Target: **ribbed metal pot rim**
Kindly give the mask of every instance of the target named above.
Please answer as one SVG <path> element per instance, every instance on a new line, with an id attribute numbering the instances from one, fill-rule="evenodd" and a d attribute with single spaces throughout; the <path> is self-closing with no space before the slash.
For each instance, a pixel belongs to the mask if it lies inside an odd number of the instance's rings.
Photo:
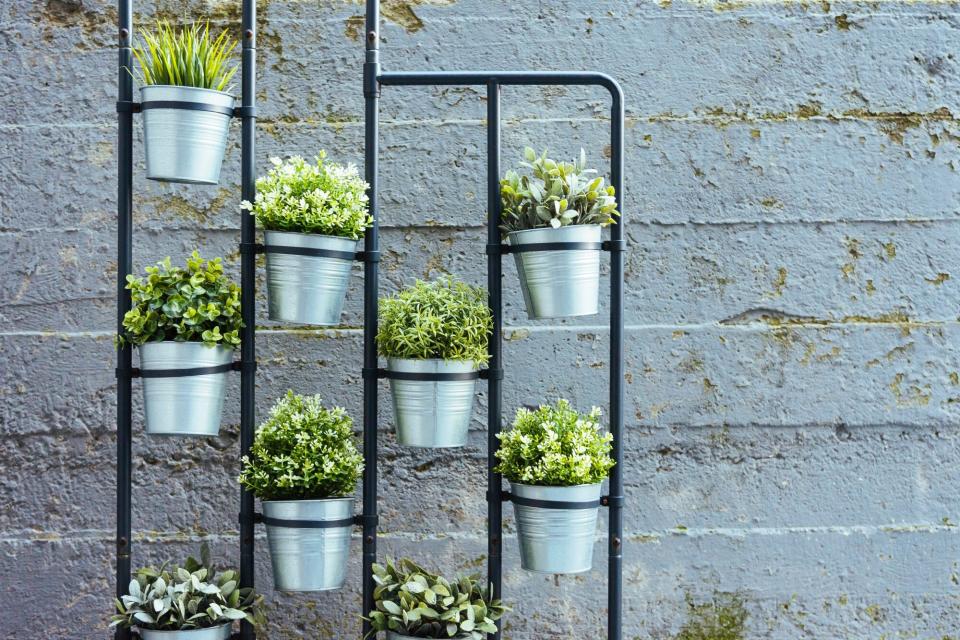
<path id="1" fill-rule="evenodd" d="M 534 235 L 556 235 L 563 232 L 571 233 L 583 231 L 597 228 L 602 229 L 602 225 L 592 224 L 587 224 L 583 225 L 569 225 L 557 228 L 547 227 L 533 229 L 517 230 L 508 232 L 507 236 L 511 241 L 515 239 L 519 244 L 528 243 L 552 242 L 554 240 L 537 240 L 526 238 L 523 236 Z"/>

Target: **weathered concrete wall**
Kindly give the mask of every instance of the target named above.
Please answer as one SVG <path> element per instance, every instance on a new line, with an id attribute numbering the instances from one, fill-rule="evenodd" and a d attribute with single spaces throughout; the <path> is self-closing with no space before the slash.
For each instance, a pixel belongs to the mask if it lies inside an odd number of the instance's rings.
<path id="1" fill-rule="evenodd" d="M 383 57 L 387 69 L 517 68 L 605 70 L 623 81 L 628 104 L 626 221 L 632 247 L 628 264 L 626 637 L 659 640 L 960 638 L 960 517 L 955 490 L 960 480 L 960 368 L 956 229 L 960 204 L 960 53 L 960 6 L 951 2 L 819 2 L 386 0 Z M 0 450 L 0 634 L 8 638 L 105 638 L 112 591 L 114 452 L 115 120 L 114 8 L 108 0 L 9 0 L 0 4 L 0 319 Z M 443 272 L 483 281 L 484 102 L 473 90 L 386 90 L 383 101 L 384 290 Z M 362 161 L 361 4 L 345 0 L 261 0 L 258 158 L 326 149 L 336 159 Z M 224 557 L 236 556 L 236 394 L 232 389 L 223 437 L 191 442 L 147 440 L 135 426 L 135 564 L 180 557 L 207 538 Z M 479 418 L 470 448 L 450 453 L 396 448 L 383 389 L 383 552 L 426 556 L 447 571 L 484 567 L 484 436 Z M 524 318 L 515 271 L 506 265 L 506 408 L 563 393 L 581 406 L 605 402 L 606 317 L 532 325 Z M 238 138 L 233 135 L 220 188 L 181 188 L 136 180 L 137 268 L 169 254 L 180 259 L 196 246 L 237 268 Z M 259 335 L 258 407 L 262 411 L 287 388 L 324 394 L 360 416 L 360 272 L 356 272 L 342 331 L 304 332 L 265 326 Z M 506 542 L 505 596 L 517 610 L 504 623 L 510 640 L 596 637 L 605 617 L 602 544 L 591 575 L 554 579 L 520 572 L 513 537 Z M 595 91 L 506 89 L 505 165 L 528 143 L 568 154 L 583 145 L 598 163 L 606 150 L 605 98 Z M 356 638 L 359 577 L 356 569 L 346 590 L 309 599 L 270 594 L 270 638 Z M 236 27 L 237 0 L 159 0 L 137 4 L 138 18 L 202 16 Z M 258 584 L 270 590 L 268 555 L 261 539 Z"/>

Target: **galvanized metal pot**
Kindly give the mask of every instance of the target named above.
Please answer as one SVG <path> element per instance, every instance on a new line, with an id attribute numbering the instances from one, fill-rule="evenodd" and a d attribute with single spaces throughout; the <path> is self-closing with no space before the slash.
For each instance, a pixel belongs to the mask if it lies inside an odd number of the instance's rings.
<path id="1" fill-rule="evenodd" d="M 228 372 L 201 375 L 161 378 L 144 378 L 143 383 L 146 432 L 151 435 L 216 436 L 219 432 Z M 139 347 L 141 369 L 147 370 L 168 369 L 185 369 L 229 364 L 233 357 L 233 348 L 221 346 L 210 347 L 198 342 L 183 342 L 164 341 L 147 343 Z"/>
<path id="2" fill-rule="evenodd" d="M 232 624 L 228 623 L 219 626 L 202 629 L 167 631 L 140 629 L 139 632 L 144 640 L 228 640 L 232 632 Z"/>
<path id="3" fill-rule="evenodd" d="M 279 591 L 324 591 L 341 588 L 346 580 L 347 562 L 349 554 L 352 525 L 324 528 L 290 527 L 267 523 L 266 528 L 274 576 L 275 589 Z M 263 501 L 263 517 L 304 522 L 329 521 L 352 519 L 354 510 L 354 498 L 336 498 L 319 500 Z"/>
<path id="4" fill-rule="evenodd" d="M 413 636 L 406 635 L 391 631 L 386 631 L 386 640 L 422 640 L 424 639 Z M 462 640 L 468 636 L 455 636 L 449 640 Z"/>
<path id="5" fill-rule="evenodd" d="M 476 380 L 445 381 L 398 380 L 390 378 L 390 385 L 399 443 L 407 446 L 440 448 L 464 446 L 467 442 L 468 432 L 475 396 Z M 477 364 L 472 361 L 447 361 L 439 359 L 410 359 L 388 358 L 388 367 L 390 371 L 417 373 L 461 373 L 477 371 Z"/>
<path id="6" fill-rule="evenodd" d="M 218 184 L 231 116 L 225 113 L 184 108 L 165 108 L 144 108 L 143 114 L 147 177 L 154 180 L 203 184 Z M 235 99 L 229 94 L 214 90 L 170 85 L 149 85 L 141 88 L 141 102 L 189 102 L 233 110 Z"/>
<path id="7" fill-rule="evenodd" d="M 598 510 L 598 506 L 576 509 L 561 509 L 526 506 L 514 502 L 514 512 L 516 520 L 522 568 L 529 571 L 556 574 L 582 573 L 591 569 Z M 598 501 L 601 494 L 601 484 L 580 485 L 564 487 L 534 486 L 511 483 L 512 494 L 520 498 L 558 502 L 585 502 Z"/>
<path id="8" fill-rule="evenodd" d="M 334 257 L 273 253 L 268 250 L 266 256 L 269 319 L 300 324 L 321 325 L 332 325 L 339 324 L 353 261 Z M 310 234 L 274 231 L 265 231 L 265 245 L 323 249 L 355 253 L 359 241 L 347 238 Z"/>
<path id="9" fill-rule="evenodd" d="M 549 250 L 515 253 L 514 257 L 529 318 L 534 319 L 568 317 L 598 314 L 599 307 L 600 252 L 596 250 Z M 601 242 L 601 227 L 597 225 L 571 225 L 566 227 L 525 230 L 510 232 L 507 237 L 509 245 L 514 246 L 560 242 Z"/>

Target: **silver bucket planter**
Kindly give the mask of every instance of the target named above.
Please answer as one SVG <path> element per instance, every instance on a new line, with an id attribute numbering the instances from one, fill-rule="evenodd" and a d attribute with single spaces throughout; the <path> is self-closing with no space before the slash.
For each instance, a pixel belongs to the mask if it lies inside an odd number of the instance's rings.
<path id="1" fill-rule="evenodd" d="M 476 387 L 476 379 L 448 381 L 418 380 L 402 380 L 390 378 L 391 394 L 399 444 L 408 446 L 442 448 L 464 446 L 467 442 L 469 425 L 471 418 Z M 474 361 L 447 361 L 439 359 L 410 359 L 388 358 L 388 370 L 392 372 L 421 373 L 465 373 L 478 371 Z"/>
<path id="2" fill-rule="evenodd" d="M 141 88 L 141 103 L 147 105 L 143 110 L 144 134 L 147 174 L 148 179 L 163 181 L 202 184 L 218 184 L 234 102 L 234 96 L 223 92 L 207 89 L 169 85 L 149 85 Z M 150 108 L 148 103 L 183 102 L 210 107 L 216 110 L 206 110 L 174 107 Z"/>
<path id="3" fill-rule="evenodd" d="M 265 231 L 266 263 L 269 318 L 273 320 L 310 325 L 334 325 L 339 324 L 353 263 L 352 259 L 322 256 L 310 256 L 270 252 L 269 246 L 278 246 L 329 250 L 354 254 L 359 242 L 353 239 L 321 235 L 274 231 Z"/>
<path id="4" fill-rule="evenodd" d="M 227 372 L 202 375 L 152 378 L 144 376 L 143 383 L 146 432 L 151 435 L 203 436 L 218 436 L 226 387 Z M 139 347 L 141 370 L 184 369 L 227 365 L 232 361 L 234 349 L 222 346 L 209 347 L 200 342 L 183 342 L 163 341 L 147 343 Z"/>
<path id="5" fill-rule="evenodd" d="M 535 486 L 511 483 L 512 495 L 519 499 L 513 501 L 519 543 L 522 569 L 535 572 L 557 574 L 569 574 L 586 572 L 591 569 L 601 487 L 601 483 L 563 487 Z M 578 508 L 549 508 L 520 504 L 525 499 L 535 501 L 582 503 L 589 506 Z"/>
<path id="6" fill-rule="evenodd" d="M 144 640 L 228 640 L 232 632 L 232 622 L 219 626 L 202 629 L 168 631 L 140 629 L 139 632 Z"/>
<path id="7" fill-rule="evenodd" d="M 262 506 L 273 570 L 275 589 L 279 591 L 296 591 L 300 592 L 333 590 L 342 587 L 345 582 L 350 545 L 354 505 L 354 498 L 336 498 L 321 500 L 263 501 Z M 339 525 L 320 527 L 306 525 L 320 522 L 341 522 Z M 283 526 L 280 521 L 295 521 L 299 526 Z"/>
<path id="8" fill-rule="evenodd" d="M 534 319 L 570 317 L 597 314 L 599 309 L 600 252 L 596 250 L 545 250 L 513 253 L 529 318 Z M 510 232 L 506 238 L 511 246 L 517 246 L 561 242 L 601 242 L 601 227 L 597 225 L 571 225 L 566 227 L 525 230 Z"/>

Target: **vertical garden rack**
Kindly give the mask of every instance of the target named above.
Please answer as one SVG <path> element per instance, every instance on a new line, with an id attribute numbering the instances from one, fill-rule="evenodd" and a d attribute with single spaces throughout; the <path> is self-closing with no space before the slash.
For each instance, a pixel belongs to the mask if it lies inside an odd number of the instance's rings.
<path id="1" fill-rule="evenodd" d="M 598 247 L 567 243 L 549 245 L 553 249 L 599 249 L 610 253 L 610 329 L 609 428 L 614 438 L 612 452 L 616 464 L 610 471 L 608 491 L 600 503 L 608 508 L 608 640 L 622 640 L 622 512 L 624 504 L 622 473 L 623 395 L 623 256 L 626 246 L 623 230 L 623 95 L 619 84 L 608 75 L 590 72 L 505 71 L 501 72 L 381 72 L 379 57 L 380 0 L 366 0 L 366 55 L 363 70 L 363 89 L 365 100 L 365 178 L 369 184 L 370 210 L 374 223 L 365 233 L 364 249 L 355 256 L 364 266 L 363 417 L 363 453 L 366 464 L 363 477 L 362 512 L 355 520 L 362 529 L 363 614 L 374 608 L 371 565 L 377 560 L 377 436 L 378 380 L 390 375 L 379 366 L 376 344 L 379 277 L 379 212 L 378 208 L 379 102 L 383 86 L 482 86 L 486 88 L 488 235 L 486 244 L 489 303 L 494 319 L 488 368 L 480 374 L 488 383 L 488 576 L 495 597 L 501 597 L 502 559 L 502 507 L 511 497 L 495 470 L 498 435 L 502 427 L 502 259 L 518 249 L 500 243 L 501 87 L 512 85 L 571 85 L 604 87 L 611 95 L 611 180 L 620 203 L 620 221 L 611 227 L 611 238 Z M 132 0 L 118 0 L 118 304 L 117 331 L 123 332 L 122 320 L 131 303 L 125 277 L 132 272 L 132 228 L 133 116 L 141 107 L 133 100 L 132 59 Z M 118 349 L 117 384 L 117 503 L 116 580 L 117 598 L 125 594 L 131 575 L 132 379 L 142 374 L 132 366 L 132 348 L 126 344 Z M 242 306 L 241 358 L 233 367 L 241 373 L 240 455 L 247 453 L 253 442 L 255 411 L 255 259 L 264 248 L 256 242 L 254 216 L 241 214 L 241 272 Z M 256 0 L 242 0 L 242 98 L 233 115 L 241 119 L 241 199 L 253 201 L 255 193 L 255 122 Z M 261 518 L 254 511 L 253 494 L 240 489 L 240 570 L 242 587 L 254 586 L 254 526 Z M 235 639 L 254 640 L 254 629 L 244 621 Z M 117 628 L 116 639 L 129 640 L 138 634 Z M 369 623 L 364 621 L 363 634 L 370 631 Z"/>

